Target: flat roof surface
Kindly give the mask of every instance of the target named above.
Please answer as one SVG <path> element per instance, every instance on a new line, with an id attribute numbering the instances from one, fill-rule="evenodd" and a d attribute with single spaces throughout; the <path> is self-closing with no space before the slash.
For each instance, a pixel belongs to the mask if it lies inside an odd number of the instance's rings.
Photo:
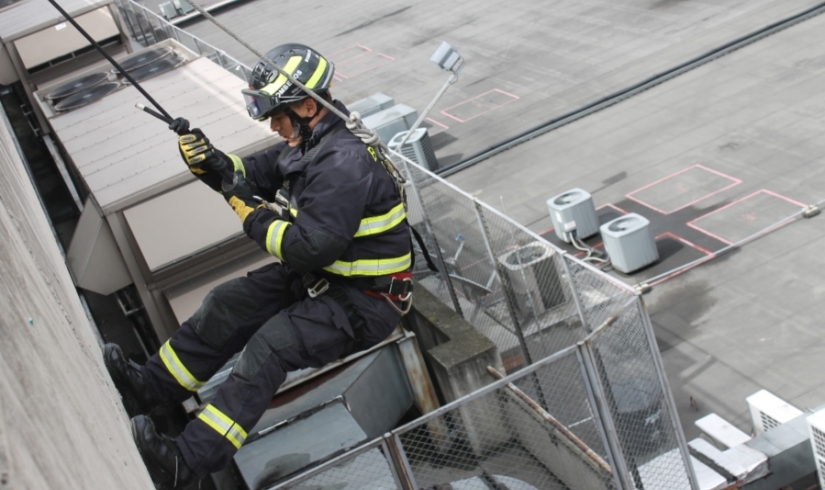
<path id="1" fill-rule="evenodd" d="M 7 42 L 58 23 L 66 19 L 46 0 L 24 0 L 0 11 L 0 41 Z M 111 3 L 111 0 L 60 0 L 58 4 L 71 16 L 79 15 Z"/>
<path id="2" fill-rule="evenodd" d="M 546 199 L 577 186 L 592 193 L 602 217 L 633 211 L 647 216 L 670 251 L 655 267 L 621 279 L 633 285 L 662 270 L 704 257 L 825 196 L 824 138 L 825 120 L 825 17 L 816 17 L 750 45 L 605 110 L 523 144 L 452 176 L 449 181 L 499 208 L 501 195 L 511 217 L 552 239 Z M 245 3 L 217 14 L 218 18 L 263 52 L 283 42 L 298 41 L 311 45 L 335 62 L 339 76 L 333 94 L 348 103 L 381 91 L 421 111 L 448 77 L 427 60 L 441 39 L 453 43 L 468 61 L 459 81 L 449 89 L 427 121 L 441 166 L 449 165 L 502 140 L 672 68 L 720 46 L 819 4 L 815 1 L 700 1 L 634 0 L 619 4 L 607 1 L 509 2 L 504 10 L 500 1 L 436 3 L 329 4 L 312 11 L 314 22 L 300 21 L 307 12 L 261 1 Z M 748 433 L 751 425 L 745 398 L 763 387 L 802 409 L 820 405 L 825 397 L 825 344 L 822 334 L 825 258 L 821 252 L 825 217 L 796 221 L 718 259 L 661 282 L 646 297 L 687 438 L 700 434 L 693 422 L 713 411 Z M 249 65 L 257 59 L 211 24 L 201 20 L 186 29 Z M 270 23 L 249 23 L 252 17 L 275 19 Z"/>
<path id="3" fill-rule="evenodd" d="M 441 166 L 449 165 L 504 139 L 707 52 L 713 48 L 818 4 L 817 0 L 683 0 L 629 0 L 621 3 L 607 0 L 563 0 L 550 3 L 519 0 L 505 3 L 489 0 L 462 0 L 448 3 L 429 0 L 419 2 L 327 3 L 314 9 L 286 8 L 278 2 L 253 1 L 216 13 L 218 19 L 263 53 L 286 41 L 309 44 L 336 63 L 338 77 L 332 93 L 343 102 L 351 102 L 381 91 L 421 112 L 449 77 L 428 59 L 442 40 L 450 41 L 468 61 L 457 83 L 448 90 L 427 121 Z M 205 19 L 185 25 L 185 29 L 249 65 L 256 63 L 258 58 Z M 250 19 L 268 19 L 251 23 Z"/>
<path id="4" fill-rule="evenodd" d="M 136 109 L 134 104 L 139 103 L 152 107 L 135 88 L 126 87 L 86 106 L 50 118 L 51 124 L 104 213 L 108 214 L 145 198 L 194 179 L 181 161 L 174 133 L 168 130 L 166 124 Z M 213 144 L 227 152 L 234 152 L 273 137 L 268 127 L 252 120 L 247 114 L 240 92 L 245 85 L 240 79 L 205 58 L 199 58 L 176 69 L 141 82 L 141 86 L 149 93 L 174 117 L 184 117 L 203 130 Z"/>
<path id="5" fill-rule="evenodd" d="M 498 208 L 502 197 L 511 217 L 553 240 L 546 200 L 577 186 L 592 193 L 601 218 L 634 211 L 652 220 L 653 234 L 677 250 L 661 261 L 672 267 L 707 256 L 825 198 L 825 91 L 825 16 L 818 16 L 748 46 L 625 101 L 493 157 L 448 178 L 451 182 Z M 751 423 L 745 398 L 764 388 L 802 410 L 820 405 L 825 397 L 825 337 L 823 323 L 825 257 L 822 253 L 825 219 L 821 216 L 807 220 L 800 218 L 714 260 L 659 283 L 645 296 L 688 439 L 699 435 L 693 422 L 713 411 L 749 434 Z M 632 275 L 613 274 L 630 284 L 646 281 L 659 264 Z"/>

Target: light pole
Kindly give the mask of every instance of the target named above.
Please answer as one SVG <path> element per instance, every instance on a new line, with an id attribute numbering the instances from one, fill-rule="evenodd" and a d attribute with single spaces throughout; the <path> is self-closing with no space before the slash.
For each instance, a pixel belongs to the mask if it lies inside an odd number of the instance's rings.
<path id="1" fill-rule="evenodd" d="M 461 55 L 446 41 L 442 42 L 430 58 L 430 60 L 441 68 L 452 73 L 450 77 L 412 126 L 397 147 L 399 152 L 403 146 L 413 133 L 420 125 L 438 101 L 449 87 L 458 80 L 458 74 L 464 66 L 465 61 Z"/>

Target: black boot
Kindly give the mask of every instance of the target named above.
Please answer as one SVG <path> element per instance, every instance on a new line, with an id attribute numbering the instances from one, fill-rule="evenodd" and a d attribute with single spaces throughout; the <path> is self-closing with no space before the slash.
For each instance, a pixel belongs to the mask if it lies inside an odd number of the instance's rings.
<path id="1" fill-rule="evenodd" d="M 127 413 L 130 417 L 150 412 L 163 404 L 150 390 L 143 378 L 139 365 L 130 360 L 126 360 L 118 344 L 108 343 L 104 347 L 104 362 L 109 373 L 122 397 Z"/>
<path id="2" fill-rule="evenodd" d="M 132 435 L 143 460 L 155 484 L 176 489 L 185 488 L 195 477 L 193 471 L 187 466 L 174 440 L 164 435 L 160 435 L 156 432 L 151 418 L 145 415 L 140 415 L 132 419 Z"/>

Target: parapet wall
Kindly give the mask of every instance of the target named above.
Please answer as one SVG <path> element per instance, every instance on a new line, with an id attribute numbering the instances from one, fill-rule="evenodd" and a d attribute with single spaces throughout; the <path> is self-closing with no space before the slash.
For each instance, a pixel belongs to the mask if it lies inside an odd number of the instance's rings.
<path id="1" fill-rule="evenodd" d="M 0 489 L 97 489 L 150 490 L 154 488 L 130 435 L 127 417 L 101 359 L 101 348 L 83 309 L 42 207 L 24 167 L 5 115 L 0 111 L 0 464 Z"/>

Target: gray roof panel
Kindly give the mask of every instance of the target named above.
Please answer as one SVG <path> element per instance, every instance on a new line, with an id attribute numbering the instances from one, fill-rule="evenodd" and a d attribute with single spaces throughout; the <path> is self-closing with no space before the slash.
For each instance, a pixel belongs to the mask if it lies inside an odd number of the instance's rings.
<path id="1" fill-rule="evenodd" d="M 56 24 L 64 20 L 63 16 L 46 0 L 27 0 L 0 12 L 0 40 L 6 43 L 42 29 Z M 74 17 L 111 3 L 111 0 L 61 0 L 59 4 L 69 14 Z"/>
<path id="2" fill-rule="evenodd" d="M 165 124 L 146 114 L 140 113 L 134 106 L 139 102 L 151 106 L 134 88 L 126 87 L 98 101 L 50 119 L 52 126 L 101 207 L 106 214 L 134 203 L 138 196 L 145 197 L 191 179 L 179 156 L 174 134 L 167 129 Z M 205 58 L 200 58 L 174 70 L 145 81 L 141 84 L 170 114 L 188 118 L 194 127 L 200 127 L 216 146 L 227 153 L 262 142 L 271 136 L 268 126 L 254 121 L 248 117 L 239 91 L 245 86 L 242 81 Z"/>

